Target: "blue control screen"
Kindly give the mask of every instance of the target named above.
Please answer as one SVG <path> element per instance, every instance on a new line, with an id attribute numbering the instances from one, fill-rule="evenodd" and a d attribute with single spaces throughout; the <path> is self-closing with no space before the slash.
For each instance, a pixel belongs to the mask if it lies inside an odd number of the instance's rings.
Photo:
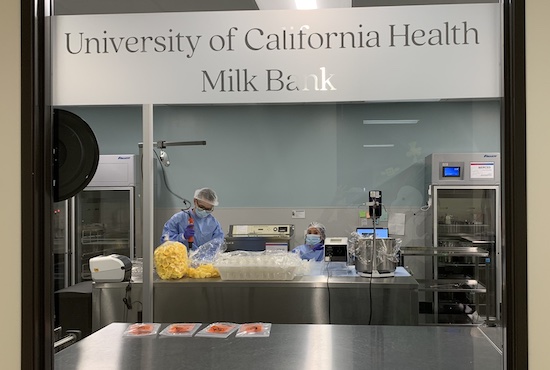
<path id="1" fill-rule="evenodd" d="M 461 176 L 461 167 L 455 166 L 451 166 L 453 167 L 443 167 L 443 177 L 446 177 L 457 178 Z"/>
<path id="2" fill-rule="evenodd" d="M 379 238 L 388 238 L 389 236 L 389 232 L 388 228 L 377 228 L 376 231 L 376 237 Z M 359 235 L 366 236 L 371 235 L 375 232 L 373 228 L 357 228 L 356 231 Z"/>

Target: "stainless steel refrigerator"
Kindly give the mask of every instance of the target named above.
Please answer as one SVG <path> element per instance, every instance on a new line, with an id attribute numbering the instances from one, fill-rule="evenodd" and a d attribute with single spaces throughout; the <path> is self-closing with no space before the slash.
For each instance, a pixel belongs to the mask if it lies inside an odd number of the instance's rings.
<path id="1" fill-rule="evenodd" d="M 474 324 L 500 320 L 501 284 L 501 214 L 500 191 L 500 155 L 496 153 L 434 153 L 426 158 L 426 175 L 431 206 L 427 223 L 431 245 L 436 251 L 427 264 L 433 278 L 424 287 L 432 301 L 433 323 L 466 324 Z"/>
<path id="2" fill-rule="evenodd" d="M 93 178 L 85 189 L 70 199 L 55 204 L 54 211 L 54 278 L 56 290 L 85 281 L 91 280 L 91 275 L 89 267 L 89 259 L 99 255 L 119 254 L 134 258 L 139 247 L 139 240 L 136 236 L 136 207 L 138 203 L 140 179 L 136 155 L 101 155 L 96 173 Z"/>

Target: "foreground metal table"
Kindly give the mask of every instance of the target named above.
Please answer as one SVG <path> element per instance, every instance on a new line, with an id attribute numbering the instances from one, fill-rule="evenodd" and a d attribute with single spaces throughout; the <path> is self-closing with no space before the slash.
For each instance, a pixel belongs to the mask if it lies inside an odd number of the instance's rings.
<path id="1" fill-rule="evenodd" d="M 260 369 L 264 370 L 329 369 L 392 369 L 423 370 L 427 369 L 466 370 L 470 369 L 501 370 L 503 358 L 499 351 L 478 327 L 446 327 L 378 326 L 274 324 L 269 338 L 238 338 L 233 334 L 225 339 L 197 337 L 182 338 L 162 337 L 127 338 L 121 336 L 129 324 L 113 323 L 55 355 L 55 370 L 120 369 L 227 369 Z"/>
<path id="2" fill-rule="evenodd" d="M 173 281 L 156 280 L 153 287 L 154 297 L 153 317 L 155 322 L 209 322 L 218 321 L 245 322 L 260 321 L 284 324 L 370 324 L 385 325 L 418 325 L 418 283 L 411 275 L 379 279 L 362 278 L 352 275 L 346 275 L 349 271 L 337 269 L 322 270 L 318 275 L 297 277 L 291 281 L 226 281 L 219 279 L 184 279 Z M 140 304 L 142 284 L 138 281 L 134 283 L 94 283 L 92 294 L 92 327 L 94 331 L 114 322 L 135 322 L 139 320 L 137 313 L 141 308 Z M 123 299 L 133 304 L 131 309 L 123 303 Z"/>

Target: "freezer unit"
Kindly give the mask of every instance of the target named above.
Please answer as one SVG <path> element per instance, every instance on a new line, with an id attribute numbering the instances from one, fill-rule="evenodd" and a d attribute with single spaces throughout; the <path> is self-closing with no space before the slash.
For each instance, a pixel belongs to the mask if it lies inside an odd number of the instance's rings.
<path id="1" fill-rule="evenodd" d="M 55 204 L 54 225 L 54 266 L 56 290 L 85 281 L 92 280 L 89 265 L 89 259 L 97 256 L 115 254 L 126 256 L 131 259 L 140 253 L 141 247 L 140 238 L 136 236 L 136 224 L 139 224 L 139 218 L 136 212 L 137 200 L 139 196 L 140 178 L 135 155 L 101 155 L 96 173 L 86 188 L 72 198 Z"/>
<path id="2" fill-rule="evenodd" d="M 92 279 L 89 264 L 90 258 L 103 255 L 118 254 L 133 258 L 135 254 L 134 226 L 134 187 L 88 187 L 75 196 L 75 283 Z"/>
<path id="3" fill-rule="evenodd" d="M 428 211 L 427 234 L 431 239 L 428 244 L 442 251 L 460 248 L 457 256 L 446 252 L 444 256 L 428 258 L 426 262 L 426 275 L 432 279 L 426 284 L 427 297 L 431 304 L 430 320 L 434 323 L 469 324 L 500 320 L 501 284 L 501 254 L 500 157 L 498 153 L 466 153 L 464 154 L 432 154 L 426 158 L 427 179 L 431 206 Z M 467 250 L 476 251 L 468 256 Z"/>

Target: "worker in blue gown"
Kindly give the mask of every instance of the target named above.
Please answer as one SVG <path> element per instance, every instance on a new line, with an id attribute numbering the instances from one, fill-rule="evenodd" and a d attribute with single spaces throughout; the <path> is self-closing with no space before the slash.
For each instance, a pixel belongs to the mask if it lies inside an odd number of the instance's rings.
<path id="1" fill-rule="evenodd" d="M 308 226 L 305 237 L 305 244 L 295 247 L 291 252 L 299 254 L 300 258 L 306 260 L 322 261 L 324 258 L 324 244 L 326 236 L 326 231 L 325 226 L 320 223 L 316 222 L 311 222 Z"/>
<path id="2" fill-rule="evenodd" d="M 189 210 L 184 210 L 175 214 L 165 223 L 160 240 L 161 244 L 167 240 L 181 242 L 189 248 L 191 243 L 191 250 L 195 250 L 198 247 L 214 239 L 224 238 L 224 233 L 220 224 L 212 214 L 214 207 L 219 204 L 217 195 L 211 188 L 200 188 L 195 191 L 194 196 L 194 207 Z"/>

